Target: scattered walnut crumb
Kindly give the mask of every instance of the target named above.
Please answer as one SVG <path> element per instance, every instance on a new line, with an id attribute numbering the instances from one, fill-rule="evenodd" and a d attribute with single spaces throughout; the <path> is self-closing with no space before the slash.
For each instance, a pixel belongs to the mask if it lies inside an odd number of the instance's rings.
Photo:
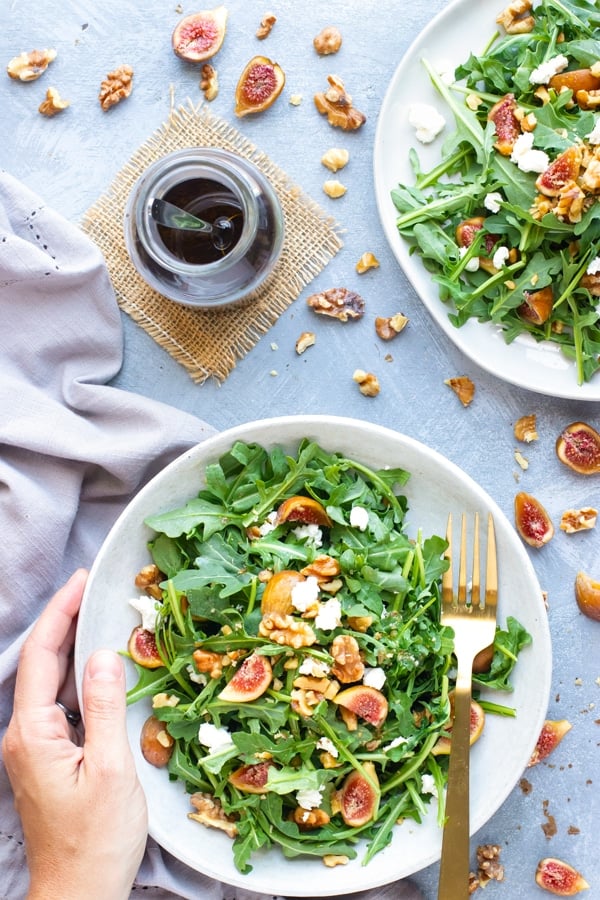
<path id="1" fill-rule="evenodd" d="M 107 75 L 102 82 L 99 97 L 100 104 L 103 110 L 107 110 L 122 100 L 130 96 L 132 89 L 133 70 L 131 66 L 125 64 L 118 67 Z"/>
<path id="2" fill-rule="evenodd" d="M 318 33 L 313 40 L 313 46 L 317 53 L 322 56 L 334 54 L 338 52 L 342 44 L 342 36 L 339 30 L 334 26 L 327 26 Z"/>
<path id="3" fill-rule="evenodd" d="M 302 100 L 302 95 L 298 93 L 295 93 L 291 95 L 289 99 L 289 103 L 294 106 L 298 106 L 301 104 Z"/>
<path id="4" fill-rule="evenodd" d="M 66 100 L 62 100 L 57 89 L 51 87 L 47 90 L 45 99 L 39 106 L 38 110 L 43 116 L 52 117 L 67 108 L 70 104 L 70 102 Z"/>
<path id="5" fill-rule="evenodd" d="M 201 69 L 200 89 L 203 91 L 205 100 L 209 102 L 215 99 L 218 94 L 219 89 L 218 76 L 216 69 L 209 63 L 204 63 Z"/>
<path id="6" fill-rule="evenodd" d="M 366 116 L 352 106 L 352 98 L 345 90 L 344 84 L 338 76 L 328 75 L 329 87 L 327 91 L 317 93 L 314 97 L 314 103 L 319 113 L 326 115 L 329 123 L 333 127 L 339 127 L 343 130 L 358 130 L 366 121 Z"/>
<path id="7" fill-rule="evenodd" d="M 570 825 L 567 830 L 568 835 L 577 835 L 581 833 L 580 829 L 576 826 Z"/>
<path id="8" fill-rule="evenodd" d="M 296 341 L 295 346 L 296 353 L 299 355 L 303 353 L 307 349 L 315 344 L 316 340 L 316 336 L 314 332 L 304 331 L 301 334 Z"/>
<path id="9" fill-rule="evenodd" d="M 343 322 L 353 319 L 360 319 L 364 313 L 365 303 L 362 297 L 357 293 L 345 288 L 332 288 L 309 296 L 306 304 L 313 309 L 315 313 L 336 318 Z"/>
<path id="10" fill-rule="evenodd" d="M 598 512 L 595 508 L 589 507 L 583 507 L 579 509 L 568 509 L 563 512 L 560 523 L 560 529 L 569 534 L 594 528 L 596 524 Z"/>
<path id="11" fill-rule="evenodd" d="M 375 329 L 378 336 L 383 340 L 390 340 L 397 336 L 406 326 L 410 321 L 403 313 L 398 313 L 390 317 L 376 317 L 375 322 Z"/>
<path id="12" fill-rule="evenodd" d="M 541 825 L 541 827 L 545 835 L 548 839 L 556 835 L 557 831 L 556 819 L 548 812 L 549 802 L 548 800 L 544 800 L 542 804 L 542 811 L 547 821 Z"/>
<path id="13" fill-rule="evenodd" d="M 28 82 L 38 79 L 46 70 L 49 64 L 56 58 L 57 52 L 55 49 L 46 49 L 42 50 L 33 50 L 30 52 L 24 52 L 10 60 L 7 66 L 7 72 L 10 77 L 14 79 Z"/>
<path id="14" fill-rule="evenodd" d="M 181 3 L 178 3 L 175 8 L 175 12 L 178 14 L 182 14 L 183 10 L 183 7 Z"/>
<path id="15" fill-rule="evenodd" d="M 260 40 L 264 40 L 270 33 L 277 20 L 276 16 L 271 13 L 264 16 L 256 32 L 256 37 Z"/>
<path id="16" fill-rule="evenodd" d="M 326 180 L 323 185 L 323 190 L 331 199 L 336 199 L 342 196 L 347 192 L 347 188 L 338 180 Z"/>
<path id="17" fill-rule="evenodd" d="M 336 172 L 347 164 L 349 160 L 349 151 L 342 148 L 330 148 L 321 158 L 321 163 L 333 172 Z"/>
<path id="18" fill-rule="evenodd" d="M 460 400 L 464 407 L 466 407 L 472 402 L 475 391 L 475 386 L 471 379 L 467 376 L 459 376 L 445 380 L 444 384 L 448 385 L 453 390 Z"/>
<path id="19" fill-rule="evenodd" d="M 515 459 L 518 464 L 523 470 L 527 470 L 529 466 L 529 462 L 521 453 L 518 449 L 515 449 L 514 454 Z"/>
<path id="20" fill-rule="evenodd" d="M 326 854 L 322 858 L 324 865 L 331 868 L 340 865 L 346 865 L 349 861 L 349 857 L 343 855 Z"/>
<path id="21" fill-rule="evenodd" d="M 372 252 L 364 252 L 360 258 L 355 267 L 358 274 L 363 274 L 370 269 L 379 267 L 379 262 Z"/>
<path id="22" fill-rule="evenodd" d="M 359 389 L 362 394 L 369 397 L 374 397 L 378 395 L 380 391 L 380 385 L 376 375 L 364 371 L 360 369 L 356 369 L 353 374 L 353 380 L 359 385 Z"/>
<path id="23" fill-rule="evenodd" d="M 481 97 L 473 93 L 471 93 L 466 96 L 465 101 L 466 106 L 473 111 L 476 111 L 483 101 Z"/>
<path id="24" fill-rule="evenodd" d="M 527 795 L 531 793 L 533 789 L 532 785 L 530 781 L 523 777 L 519 780 L 519 785 L 523 794 Z"/>
<path id="25" fill-rule="evenodd" d="M 532 414 L 520 417 L 514 425 L 514 435 L 517 440 L 527 443 L 538 440 L 539 436 L 536 429 L 536 414 Z"/>

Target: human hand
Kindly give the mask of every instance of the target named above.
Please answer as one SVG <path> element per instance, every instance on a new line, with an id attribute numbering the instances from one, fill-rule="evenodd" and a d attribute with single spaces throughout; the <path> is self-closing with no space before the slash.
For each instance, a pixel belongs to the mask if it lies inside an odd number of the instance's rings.
<path id="1" fill-rule="evenodd" d="M 51 600 L 23 645 L 17 675 L 13 714 L 2 744 L 3 756 L 23 826 L 30 877 L 29 899 L 96 900 L 127 898 L 143 854 L 147 833 L 147 814 L 145 798 L 137 778 L 125 728 L 125 676 L 122 660 L 113 651 L 99 650 L 90 657 L 83 676 L 82 693 L 85 742 L 79 747 L 76 733 L 55 701 L 59 698 L 68 704 L 70 658 L 74 643 L 75 625 L 87 574 L 79 569 Z"/>

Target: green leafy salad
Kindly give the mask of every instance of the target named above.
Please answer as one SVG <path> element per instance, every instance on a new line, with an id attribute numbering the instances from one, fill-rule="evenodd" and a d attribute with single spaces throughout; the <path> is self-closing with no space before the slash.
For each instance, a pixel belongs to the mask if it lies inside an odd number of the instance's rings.
<path id="1" fill-rule="evenodd" d="M 408 818 L 420 823 L 433 796 L 437 798 L 439 822 L 443 820 L 453 668 L 453 634 L 440 624 L 440 582 L 447 543 L 439 536 L 408 538 L 405 523 L 407 500 L 399 491 L 410 475 L 400 468 L 374 470 L 305 438 L 294 454 L 238 441 L 218 461 L 206 467 L 203 489 L 183 507 L 146 519 L 155 534 L 149 545 L 153 563 L 141 570 L 151 594 L 130 602 L 146 614 L 128 643 L 140 677 L 129 693 L 129 702 L 152 699 L 154 730 L 169 778 L 184 781 L 193 809 L 189 816 L 230 834 L 236 867 L 250 872 L 253 851 L 277 845 L 286 857 L 313 855 L 332 865 L 356 857 L 358 839 L 365 839 L 364 863 L 390 842 L 396 822 Z M 510 692 L 510 676 L 520 651 L 532 638 L 515 619 L 508 618 L 505 630 L 497 629 L 491 666 L 474 684 Z M 514 716 L 514 709 L 481 701 L 485 709 Z"/>
<path id="2" fill-rule="evenodd" d="M 443 141 L 440 164 L 423 172 L 416 149 L 409 152 L 415 183 L 399 185 L 392 193 L 399 233 L 407 239 L 437 283 L 441 300 L 452 304 L 451 320 L 458 328 L 471 318 L 500 327 L 507 344 L 525 333 L 537 341 L 553 341 L 575 365 L 579 385 L 591 379 L 600 367 L 600 116 L 600 6 L 589 0 L 543 0 L 533 8 L 526 2 L 521 13 L 506 10 L 498 16 L 499 27 L 481 54 L 473 54 L 455 70 L 453 84 L 436 71 L 432 61 L 423 59 L 423 66 L 454 118 L 456 127 Z M 431 131 L 420 138 L 427 142 L 433 139 Z"/>

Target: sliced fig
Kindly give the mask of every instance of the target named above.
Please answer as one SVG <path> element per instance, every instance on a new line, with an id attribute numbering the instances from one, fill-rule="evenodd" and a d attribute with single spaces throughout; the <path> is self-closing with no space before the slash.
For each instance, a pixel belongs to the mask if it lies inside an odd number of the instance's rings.
<path id="1" fill-rule="evenodd" d="M 558 196 L 568 183 L 577 179 L 582 161 L 582 150 L 577 146 L 571 146 L 554 160 L 539 176 L 536 181 L 536 188 L 543 194 L 550 197 Z"/>
<path id="2" fill-rule="evenodd" d="M 265 793 L 265 787 L 268 777 L 269 769 L 274 763 L 269 760 L 254 764 L 247 764 L 242 766 L 230 774 L 228 780 L 232 785 L 243 792 L 259 794 Z"/>
<path id="3" fill-rule="evenodd" d="M 485 722 L 485 712 L 478 702 L 472 699 L 470 706 L 470 745 L 474 744 L 482 734 Z M 451 745 L 451 735 L 454 716 L 454 690 L 449 694 L 450 706 L 450 717 L 449 722 L 444 729 L 445 733 L 441 735 L 431 751 L 435 755 L 444 755 L 450 753 Z"/>
<path id="4" fill-rule="evenodd" d="M 213 57 L 221 47 L 226 33 L 227 11 L 226 6 L 220 6 L 211 10 L 204 10 L 184 17 L 175 28 L 172 35 L 172 44 L 174 52 L 181 58 L 191 62 L 203 62 Z"/>
<path id="5" fill-rule="evenodd" d="M 567 720 L 546 720 L 543 726 L 527 766 L 529 767 L 534 766 L 548 756 L 558 745 L 562 740 L 565 735 L 572 727 L 571 723 Z"/>
<path id="6" fill-rule="evenodd" d="M 293 612 L 292 597 L 293 587 L 306 580 L 304 575 L 294 570 L 282 570 L 273 575 L 266 584 L 261 601 L 261 611 L 263 615 L 271 614 L 277 612 L 284 616 Z"/>
<path id="7" fill-rule="evenodd" d="M 589 425 L 583 422 L 574 422 L 567 426 L 561 433 L 556 442 L 556 452 L 560 461 L 578 473 L 588 475 L 600 472 L 600 434 Z"/>
<path id="8" fill-rule="evenodd" d="M 521 132 L 520 122 L 516 116 L 517 103 L 513 94 L 508 94 L 491 108 L 488 114 L 488 119 L 494 123 L 497 137 L 495 147 L 501 155 L 510 156 L 516 140 Z"/>
<path id="9" fill-rule="evenodd" d="M 468 248 L 474 240 L 476 234 L 484 227 L 485 221 L 485 217 L 481 216 L 476 216 L 463 221 L 456 227 L 455 236 L 459 247 Z M 479 255 L 479 266 L 493 275 L 496 270 L 489 255 L 493 250 L 494 246 L 499 238 L 491 234 L 486 234 L 483 242 L 487 255 Z"/>
<path id="10" fill-rule="evenodd" d="M 579 90 L 594 91 L 600 89 L 600 77 L 587 68 L 562 72 L 552 76 L 549 82 L 549 87 L 558 93 L 565 88 L 572 90 L 574 98 L 576 94 Z"/>
<path id="11" fill-rule="evenodd" d="M 134 662 L 145 668 L 153 669 L 164 665 L 157 648 L 155 636 L 153 633 L 139 625 L 134 628 L 130 636 L 128 643 L 128 651 Z"/>
<path id="12" fill-rule="evenodd" d="M 388 709 L 388 703 L 386 698 L 378 689 L 365 685 L 356 685 L 340 692 L 333 698 L 335 703 L 343 707 L 370 724 L 377 728 L 381 726 L 387 717 Z"/>
<path id="13" fill-rule="evenodd" d="M 341 814 L 346 824 L 351 827 L 359 827 L 367 823 L 375 814 L 379 801 L 379 792 L 375 787 L 378 783 L 374 764 L 368 761 L 362 765 L 368 776 L 368 780 L 361 772 L 355 770 L 348 775 L 338 794 Z"/>
<path id="14" fill-rule="evenodd" d="M 291 521 L 307 524 L 314 524 L 324 526 L 329 526 L 333 523 L 322 504 L 313 498 L 297 495 L 289 498 L 282 503 L 277 511 L 276 521 L 278 524 Z"/>
<path id="15" fill-rule="evenodd" d="M 575 595 L 579 608 L 583 614 L 592 619 L 600 622 L 600 583 L 595 581 L 589 576 L 580 570 L 576 575 L 575 586 Z"/>
<path id="16" fill-rule="evenodd" d="M 272 679 L 272 667 L 267 657 L 253 653 L 244 660 L 231 679 L 218 696 L 221 700 L 240 703 L 249 702 L 256 699 L 266 691 Z"/>
<path id="17" fill-rule="evenodd" d="M 524 301 L 519 308 L 518 312 L 521 317 L 535 325 L 540 325 L 546 322 L 551 315 L 554 300 L 553 287 L 550 285 L 537 291 L 524 291 Z"/>
<path id="18" fill-rule="evenodd" d="M 588 884 L 580 873 L 571 866 L 563 861 L 556 858 L 543 858 L 538 864 L 535 876 L 535 881 L 542 889 L 559 896 L 573 896 L 581 891 L 590 888 Z"/>
<path id="19" fill-rule="evenodd" d="M 535 497 L 525 492 L 520 492 L 516 495 L 514 504 L 516 528 L 522 539 L 529 545 L 536 548 L 540 548 L 554 536 L 554 528 L 550 518 L 544 507 Z"/>
<path id="20" fill-rule="evenodd" d="M 484 673 L 489 671 L 492 663 L 494 652 L 494 647 L 492 643 L 490 645 L 477 653 L 474 659 L 472 669 L 473 673 L 476 674 Z"/>
<path id="21" fill-rule="evenodd" d="M 152 715 L 145 722 L 142 728 L 140 739 L 140 745 L 143 757 L 149 763 L 157 768 L 161 768 L 167 765 L 173 752 L 174 744 L 174 740 L 167 731 L 165 723 L 161 721 Z"/>
<path id="22" fill-rule="evenodd" d="M 246 65 L 238 81 L 235 92 L 235 103 L 234 112 L 239 117 L 263 111 L 271 106 L 280 94 L 285 84 L 285 74 L 278 64 L 263 56 L 255 56 Z"/>

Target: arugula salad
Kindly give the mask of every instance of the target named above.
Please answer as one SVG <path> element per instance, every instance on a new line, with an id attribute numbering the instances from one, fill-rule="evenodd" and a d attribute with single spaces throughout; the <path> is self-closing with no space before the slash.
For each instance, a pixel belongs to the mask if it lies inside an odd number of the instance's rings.
<path id="1" fill-rule="evenodd" d="M 575 366 L 579 385 L 591 379 L 600 367 L 600 96 L 600 6 L 590 0 L 526 0 L 509 5 L 496 19 L 499 26 L 482 53 L 474 53 L 454 71 L 452 83 L 435 69 L 435 61 L 423 59 L 424 68 L 454 119 L 455 127 L 443 140 L 440 163 L 431 170 L 423 172 L 416 149 L 409 151 L 414 184 L 400 184 L 392 193 L 399 233 L 408 241 L 438 285 L 441 300 L 451 305 L 450 320 L 458 328 L 471 318 L 498 326 L 508 344 L 521 335 L 557 344 Z M 438 129 L 422 131 L 420 139 L 430 143 Z"/>
<path id="2" fill-rule="evenodd" d="M 153 562 L 143 570 L 149 595 L 130 601 L 144 614 L 128 645 L 140 676 L 127 701 L 148 703 L 169 779 L 182 781 L 191 799 L 190 817 L 230 835 L 235 863 L 241 873 L 250 871 L 253 851 L 277 845 L 286 858 L 309 854 L 332 866 L 357 857 L 359 839 L 364 840 L 363 864 L 391 841 L 395 825 L 406 817 L 420 823 L 433 797 L 437 799 L 439 822 L 443 821 L 454 660 L 452 631 L 440 625 L 440 576 L 448 564 L 442 557 L 447 543 L 440 536 L 407 535 L 407 499 L 400 491 L 410 475 L 399 467 L 375 470 L 304 438 L 292 456 L 277 447 L 268 450 L 255 443 L 239 442 L 205 470 L 203 488 L 184 506 L 146 519 L 155 533 L 148 546 Z M 520 651 L 532 638 L 516 619 L 508 618 L 505 631 L 498 626 L 489 670 L 475 677 L 475 686 L 511 691 L 510 677 Z M 508 706 L 480 701 L 485 710 L 514 715 Z M 152 669 L 136 651 L 153 651 Z"/>

